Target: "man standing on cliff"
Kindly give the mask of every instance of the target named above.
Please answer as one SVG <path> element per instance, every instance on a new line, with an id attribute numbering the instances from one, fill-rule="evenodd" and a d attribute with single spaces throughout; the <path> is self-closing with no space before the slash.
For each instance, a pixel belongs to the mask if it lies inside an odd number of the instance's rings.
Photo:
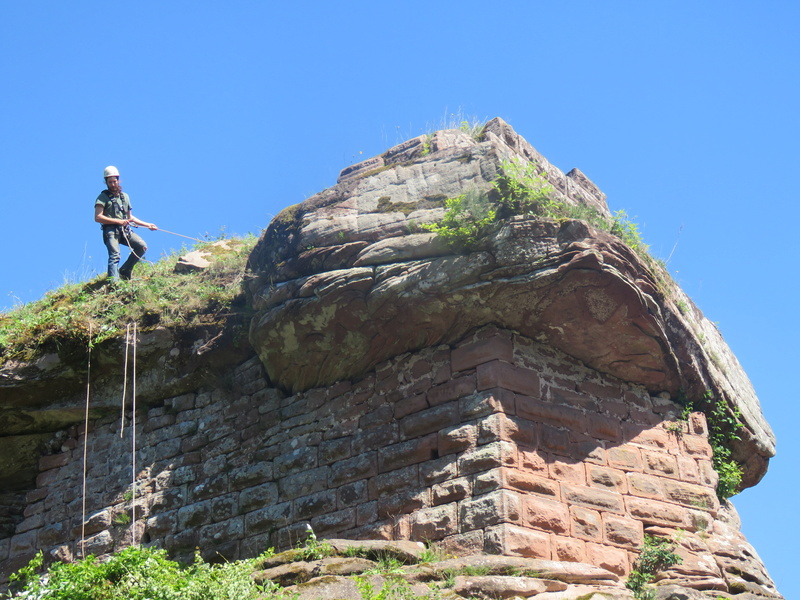
<path id="1" fill-rule="evenodd" d="M 130 279 L 134 267 L 138 261 L 142 259 L 147 249 L 147 245 L 142 238 L 133 232 L 130 227 L 131 223 L 153 230 L 159 229 L 155 224 L 143 221 L 133 216 L 129 196 L 122 191 L 118 169 L 113 166 L 107 166 L 104 171 L 104 177 L 107 187 L 98 196 L 95 202 L 95 221 L 101 224 L 104 243 L 108 251 L 108 267 L 107 276 L 110 281 L 119 277 L 124 280 Z M 119 244 L 127 245 L 132 251 L 122 267 L 118 267 L 120 257 Z"/>

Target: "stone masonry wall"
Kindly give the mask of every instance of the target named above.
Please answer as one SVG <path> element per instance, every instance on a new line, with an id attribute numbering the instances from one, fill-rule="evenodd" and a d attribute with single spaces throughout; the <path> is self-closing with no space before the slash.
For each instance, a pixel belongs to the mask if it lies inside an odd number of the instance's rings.
<path id="1" fill-rule="evenodd" d="M 159 544 L 187 560 L 198 546 L 207 558 L 237 559 L 298 542 L 309 522 L 319 537 L 409 539 L 438 542 L 456 553 L 487 552 L 591 563 L 621 574 L 627 573 L 646 532 L 674 536 L 680 528 L 684 575 L 704 588 L 724 589 L 732 576 L 771 583 L 762 566 L 747 566 L 732 549 L 727 563 L 714 556 L 717 534 L 745 543 L 728 508 L 719 507 L 704 415 L 696 413 L 686 422 L 674 420 L 681 409 L 667 397 L 659 397 L 599 373 L 549 347 L 504 330 L 485 327 L 455 347 L 431 348 L 389 360 L 363 379 L 288 396 L 268 385 L 257 357 L 241 365 L 229 378 L 229 389 L 206 389 L 169 399 L 137 417 L 137 487 L 134 525 L 138 542 Z M 84 438 L 78 428 L 61 435 L 61 452 L 41 458 L 37 488 L 28 494 L 25 518 L 12 537 L 0 541 L 0 567 L 5 575 L 22 565 L 39 549 L 62 559 L 80 556 Z M 131 543 L 131 481 L 130 413 L 121 439 L 119 418 L 93 422 L 88 442 L 86 553 L 103 554 Z"/>

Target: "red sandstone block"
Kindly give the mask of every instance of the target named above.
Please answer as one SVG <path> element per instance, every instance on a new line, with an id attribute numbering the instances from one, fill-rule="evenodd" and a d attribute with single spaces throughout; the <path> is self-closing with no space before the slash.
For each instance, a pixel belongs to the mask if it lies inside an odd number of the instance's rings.
<path id="1" fill-rule="evenodd" d="M 463 345 L 453 350 L 451 354 L 453 371 L 462 371 L 474 368 L 479 365 L 494 360 L 499 360 L 509 363 L 513 363 L 513 345 L 510 339 L 496 335 L 486 339 L 480 340 Z"/>
<path id="2" fill-rule="evenodd" d="M 574 538 L 551 535 L 551 546 L 553 554 L 553 560 L 569 562 L 587 562 L 585 546 L 586 542 Z"/>
<path id="3" fill-rule="evenodd" d="M 470 423 L 452 426 L 439 431 L 438 436 L 438 450 L 440 456 L 459 452 L 475 446 L 477 442 L 478 434 L 476 425 Z"/>
<path id="4" fill-rule="evenodd" d="M 548 476 L 548 470 L 547 463 L 548 457 L 544 452 L 530 447 L 520 446 L 518 449 L 518 457 L 519 463 L 522 468 L 534 473 L 539 473 Z"/>
<path id="5" fill-rule="evenodd" d="M 468 477 L 461 477 L 459 478 L 443 482 L 432 486 L 431 490 L 434 506 L 449 503 L 456 502 L 470 496 L 472 491 L 472 486 Z"/>
<path id="6" fill-rule="evenodd" d="M 377 501 L 368 501 L 360 504 L 356 506 L 356 526 L 361 527 L 366 525 L 369 523 L 373 523 L 378 520 L 377 513 Z M 375 539 L 381 539 L 380 537 Z M 390 537 L 385 539 L 391 539 Z"/>
<path id="7" fill-rule="evenodd" d="M 569 510 L 566 504 L 553 499 L 531 495 L 523 497 L 523 524 L 529 527 L 552 533 L 564 534 L 570 531 L 571 522 Z"/>
<path id="8" fill-rule="evenodd" d="M 621 494 L 615 492 L 582 486 L 566 484 L 561 484 L 562 498 L 570 504 L 575 504 L 589 507 L 608 512 L 613 512 L 621 514 L 625 513 L 623 498 Z"/>
<path id="9" fill-rule="evenodd" d="M 625 576 L 629 569 L 628 554 L 624 549 L 611 547 L 604 545 L 589 542 L 586 546 L 586 550 L 589 563 L 606 569 L 621 576 Z"/>
<path id="10" fill-rule="evenodd" d="M 535 424 L 527 420 L 506 416 L 504 413 L 490 415 L 480 422 L 478 443 L 481 444 L 500 440 L 511 441 L 530 446 L 536 446 L 538 438 L 538 430 Z"/>
<path id="11" fill-rule="evenodd" d="M 477 366 L 477 385 L 478 391 L 498 387 L 537 398 L 541 397 L 539 376 L 535 372 L 496 360 Z"/>
<path id="12" fill-rule="evenodd" d="M 570 439 L 568 431 L 556 428 L 545 424 L 540 424 L 540 447 L 545 450 L 563 456 L 569 456 L 571 453 Z"/>
<path id="13" fill-rule="evenodd" d="M 628 492 L 627 478 L 625 472 L 620 470 L 598 465 L 586 464 L 589 486 L 625 494 Z"/>
<path id="14" fill-rule="evenodd" d="M 623 395 L 619 386 L 607 385 L 588 381 L 580 383 L 578 387 L 579 391 L 592 395 L 602 400 L 618 400 L 622 399 Z"/>
<path id="15" fill-rule="evenodd" d="M 667 431 L 661 428 L 649 428 L 630 423 L 623 423 L 623 436 L 626 441 L 641 445 L 664 449 L 670 449 L 676 447 L 676 444 Z"/>
<path id="16" fill-rule="evenodd" d="M 516 462 L 516 449 L 512 444 L 505 442 L 494 442 L 465 451 L 458 459 L 458 471 L 460 475 L 466 475 L 476 473 L 498 467 L 507 466 L 513 466 Z"/>
<path id="17" fill-rule="evenodd" d="M 459 407 L 458 402 L 449 402 L 449 403 L 427 409 L 403 418 L 399 423 L 401 439 L 415 438 L 430 433 L 436 432 L 459 422 Z"/>
<path id="18" fill-rule="evenodd" d="M 559 498 L 559 486 L 557 482 L 545 477 L 538 476 L 525 470 L 505 468 L 503 471 L 504 476 L 503 481 L 503 486 L 512 489 L 554 498 Z"/>
<path id="19" fill-rule="evenodd" d="M 430 434 L 423 437 L 408 441 L 386 446 L 378 451 L 378 472 L 382 473 L 433 459 L 438 458 L 438 434 Z"/>
<path id="20" fill-rule="evenodd" d="M 619 516 L 609 514 L 605 514 L 603 518 L 605 538 L 606 543 L 631 549 L 638 549 L 642 546 L 644 538 L 643 526 L 641 521 Z"/>
<path id="21" fill-rule="evenodd" d="M 691 433 L 703 436 L 708 436 L 708 431 L 707 420 L 704 413 L 700 412 L 695 412 L 690 414 L 689 421 Z"/>
<path id="22" fill-rule="evenodd" d="M 567 459 L 562 459 L 554 456 L 549 463 L 549 475 L 551 479 L 564 483 L 571 483 L 581 485 L 586 485 L 586 472 L 584 464 L 579 461 Z"/>
<path id="23" fill-rule="evenodd" d="M 459 408 L 462 420 L 467 420 L 479 418 L 490 414 L 497 413 L 515 414 L 515 394 L 508 390 L 500 388 L 496 388 L 459 399 Z"/>
<path id="24" fill-rule="evenodd" d="M 549 403 L 533 397 L 517 394 L 515 406 L 517 415 L 530 420 L 547 424 L 557 427 L 565 427 L 573 431 L 582 432 L 586 431 L 586 414 L 582 411 L 558 404 Z"/>
<path id="25" fill-rule="evenodd" d="M 417 511 L 430 505 L 428 490 L 407 490 L 405 491 L 392 493 L 378 499 L 377 511 L 379 519 L 388 518 L 396 519 L 398 515 L 408 515 Z"/>
<path id="26" fill-rule="evenodd" d="M 446 537 L 441 543 L 444 550 L 456 556 L 466 556 L 480 554 L 484 552 L 484 547 L 485 543 L 483 530 L 474 530 Z"/>
<path id="27" fill-rule="evenodd" d="M 519 523 L 522 513 L 520 495 L 506 490 L 500 490 L 462 501 L 459 505 L 459 529 L 461 534 L 473 530 L 481 529 L 502 523 Z"/>
<path id="28" fill-rule="evenodd" d="M 68 464 L 71 454 L 68 452 L 61 453 L 43 456 L 39 459 L 39 471 L 45 471 L 58 467 L 62 467 Z"/>
<path id="29" fill-rule="evenodd" d="M 365 453 L 335 463 L 330 466 L 328 485 L 331 487 L 338 487 L 347 483 L 371 477 L 377 474 L 377 453 L 373 452 Z"/>
<path id="30" fill-rule="evenodd" d="M 701 478 L 700 470 L 697 461 L 688 457 L 679 456 L 677 459 L 679 478 L 682 481 L 690 483 L 701 484 L 705 483 Z"/>
<path id="31" fill-rule="evenodd" d="M 297 498 L 294 502 L 294 513 L 297 519 L 303 520 L 307 520 L 320 515 L 332 512 L 336 509 L 336 494 L 335 490 L 325 490 L 308 496 Z"/>
<path id="32" fill-rule="evenodd" d="M 663 500 L 665 498 L 662 486 L 663 479 L 652 475 L 637 473 L 628 473 L 627 476 L 629 493 L 632 495 L 647 498 L 659 499 Z"/>
<path id="33" fill-rule="evenodd" d="M 552 552 L 550 541 L 550 535 L 541 532 L 510 524 L 500 524 L 487 529 L 485 536 L 485 551 L 490 554 L 499 554 L 507 556 L 518 556 L 550 560 Z"/>
<path id="34" fill-rule="evenodd" d="M 688 507 L 693 507 L 708 510 L 714 513 L 719 509 L 719 500 L 714 490 L 707 487 L 679 481 L 664 480 L 663 487 L 666 499 Z"/>
<path id="35" fill-rule="evenodd" d="M 315 517 L 311 521 L 311 525 L 314 532 L 318 535 L 330 535 L 356 527 L 356 508 L 348 508 Z"/>
<path id="36" fill-rule="evenodd" d="M 643 450 L 642 454 L 644 461 L 644 472 L 674 479 L 679 477 L 678 464 L 675 456 L 662 452 L 656 452 Z"/>
<path id="37" fill-rule="evenodd" d="M 476 378 L 474 372 L 473 374 L 465 375 L 433 387 L 427 391 L 427 399 L 430 406 L 435 406 L 472 394 L 476 392 Z"/>
<path id="38" fill-rule="evenodd" d="M 568 406 L 579 409 L 584 409 L 592 411 L 597 411 L 597 404 L 593 398 L 587 394 L 574 391 L 570 386 L 574 387 L 574 380 L 564 380 L 562 386 L 554 385 L 548 385 L 544 397 L 554 403 Z"/>
<path id="39" fill-rule="evenodd" d="M 613 441 L 620 441 L 621 437 L 621 421 L 617 418 L 604 416 L 597 414 L 589 414 L 587 417 L 586 432 L 589 436 L 601 439 Z"/>
<path id="40" fill-rule="evenodd" d="M 398 420 L 404 417 L 428 408 L 427 395 L 426 393 L 418 393 L 401 399 L 394 403 L 394 418 Z"/>
<path id="41" fill-rule="evenodd" d="M 457 534 L 457 506 L 455 502 L 448 504 L 419 510 L 411 515 L 411 538 L 417 540 L 440 540 L 448 536 Z"/>
<path id="42" fill-rule="evenodd" d="M 683 508 L 674 504 L 665 503 L 657 500 L 632 497 L 627 497 L 626 502 L 629 514 L 635 518 L 642 521 L 646 525 L 658 525 L 672 527 L 687 528 L 690 524 L 689 513 Z"/>
<path id="43" fill-rule="evenodd" d="M 603 530 L 602 525 L 602 520 L 599 512 L 577 506 L 570 506 L 571 526 L 571 533 L 572 537 L 590 541 L 602 541 Z"/>
<path id="44" fill-rule="evenodd" d="M 680 441 L 680 444 L 685 453 L 695 457 L 710 458 L 713 456 L 713 452 L 707 438 L 699 435 L 684 435 Z"/>
<path id="45" fill-rule="evenodd" d="M 419 478 L 417 464 L 407 467 L 372 477 L 369 481 L 369 495 L 370 499 L 379 499 L 388 495 L 400 493 L 412 489 L 417 489 L 419 486 Z"/>
<path id="46" fill-rule="evenodd" d="M 628 471 L 643 471 L 643 464 L 641 456 L 641 451 L 636 447 L 624 445 L 610 448 L 607 451 L 607 455 L 609 466 L 616 467 Z"/>
<path id="47" fill-rule="evenodd" d="M 574 432 L 570 432 L 569 436 L 570 442 L 570 457 L 583 462 L 603 465 L 607 464 L 606 451 L 604 447 L 605 442 L 597 440 L 586 435 Z"/>

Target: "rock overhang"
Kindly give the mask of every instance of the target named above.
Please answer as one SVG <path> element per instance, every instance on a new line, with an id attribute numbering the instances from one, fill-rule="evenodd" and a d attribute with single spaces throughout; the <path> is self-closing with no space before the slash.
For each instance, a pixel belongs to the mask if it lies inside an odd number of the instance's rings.
<path id="1" fill-rule="evenodd" d="M 500 326 L 552 345 L 600 371 L 674 397 L 702 398 L 706 390 L 740 410 L 746 428 L 735 457 L 745 464 L 745 485 L 753 485 L 765 473 L 767 459 L 774 454 L 774 439 L 748 378 L 717 330 L 676 286 L 665 294 L 662 274 L 616 237 L 577 221 L 556 221 L 535 217 L 515 217 L 498 225 L 468 252 L 457 252 L 420 226 L 440 220 L 445 213 L 444 200 L 472 189 L 489 193 L 506 160 L 536 162 L 560 199 L 590 206 L 605 217 L 611 216 L 602 193 L 577 169 L 564 175 L 499 118 L 488 123 L 481 141 L 455 129 L 413 139 L 343 171 L 336 185 L 281 213 L 265 232 L 251 256 L 249 292 L 255 313 L 249 335 L 273 383 L 287 390 L 298 391 L 360 376 L 388 358 L 429 346 L 455 343 L 470 331 L 487 324 Z"/>

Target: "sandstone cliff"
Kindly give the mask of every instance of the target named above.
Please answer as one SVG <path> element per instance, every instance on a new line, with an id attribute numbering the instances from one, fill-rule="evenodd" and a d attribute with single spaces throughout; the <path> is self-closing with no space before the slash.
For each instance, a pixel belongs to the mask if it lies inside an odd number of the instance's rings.
<path id="1" fill-rule="evenodd" d="M 424 227 L 444 218 L 446 199 L 469 193 L 492 199 L 496 181 L 510 161 L 536 165 L 561 203 L 589 208 L 601 218 L 611 218 L 603 193 L 577 169 L 564 175 L 501 120 L 489 121 L 478 139 L 455 129 L 416 138 L 342 172 L 335 186 L 277 215 L 249 257 L 247 298 L 252 317 L 178 333 L 160 327 L 144 331 L 138 347 L 141 372 L 137 390 L 148 414 L 139 421 L 136 490 L 121 473 L 131 464 L 131 450 L 119 440 L 119 419 L 106 414 L 122 391 L 116 369 L 123 354 L 118 339 L 101 348 L 93 381 L 92 468 L 88 474 L 88 551 L 101 554 L 138 540 L 162 544 L 177 556 L 188 556 L 196 545 L 232 559 L 296 542 L 307 522 L 323 536 L 435 541 L 457 554 L 491 553 L 558 561 L 568 569 L 589 565 L 605 570 L 620 591 L 647 534 L 675 538 L 684 562 L 659 575 L 668 593 L 780 597 L 753 548 L 742 537 L 733 506 L 718 499 L 706 413 L 716 410 L 743 425 L 729 441 L 733 460 L 742 467 L 742 487 L 758 483 L 774 453 L 774 439 L 749 380 L 717 330 L 653 261 L 632 251 L 621 239 L 580 220 L 514 214 L 486 226 L 467 247 L 449 244 Z M 34 361 L 3 364 L 0 440 L 16 454 L 2 466 L 6 523 L 0 534 L 0 563 L 6 574 L 41 547 L 54 557 L 71 558 L 79 552 L 83 432 L 74 426 L 82 418 L 85 368 L 78 358 L 51 353 Z M 135 508 L 132 528 L 119 527 L 118 516 Z M 687 401 L 698 411 L 681 421 Z M 249 342 L 235 331 L 249 325 Z"/>

